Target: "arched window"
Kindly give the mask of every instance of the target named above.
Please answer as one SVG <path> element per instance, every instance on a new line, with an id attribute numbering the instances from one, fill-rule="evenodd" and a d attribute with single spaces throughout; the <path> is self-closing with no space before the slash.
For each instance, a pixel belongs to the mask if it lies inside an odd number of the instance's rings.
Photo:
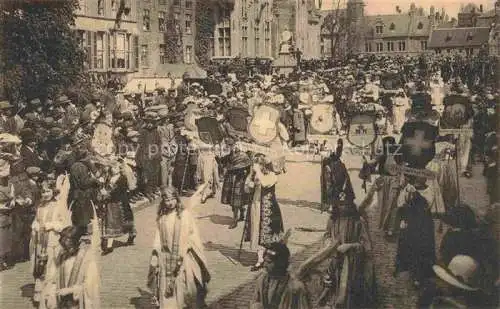
<path id="1" fill-rule="evenodd" d="M 395 29 L 395 24 L 393 23 L 392 22 L 389 29 L 392 31 L 396 30 Z"/>
<path id="2" fill-rule="evenodd" d="M 419 22 L 417 26 L 417 27 L 419 30 L 423 29 L 423 23 L 421 22 Z"/>

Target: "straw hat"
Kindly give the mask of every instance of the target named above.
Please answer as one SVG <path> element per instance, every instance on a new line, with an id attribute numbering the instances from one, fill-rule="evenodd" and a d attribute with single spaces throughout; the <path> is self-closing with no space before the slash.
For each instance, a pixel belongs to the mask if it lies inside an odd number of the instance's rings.
<path id="1" fill-rule="evenodd" d="M 479 263 L 470 256 L 462 255 L 457 255 L 452 259 L 447 268 L 444 268 L 438 265 L 434 265 L 433 268 L 434 271 L 438 277 L 451 285 L 464 290 L 471 291 L 475 291 L 480 290 L 473 283 L 478 272 Z"/>

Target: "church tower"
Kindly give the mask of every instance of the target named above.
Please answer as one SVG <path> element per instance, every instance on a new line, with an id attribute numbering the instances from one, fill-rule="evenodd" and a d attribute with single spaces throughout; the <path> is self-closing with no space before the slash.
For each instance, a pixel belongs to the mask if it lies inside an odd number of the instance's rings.
<path id="1" fill-rule="evenodd" d="M 364 11 L 365 5 L 363 0 L 348 0 L 346 7 L 346 13 L 347 21 L 349 24 L 348 30 L 347 45 L 347 52 L 357 54 L 363 50 L 364 40 Z"/>

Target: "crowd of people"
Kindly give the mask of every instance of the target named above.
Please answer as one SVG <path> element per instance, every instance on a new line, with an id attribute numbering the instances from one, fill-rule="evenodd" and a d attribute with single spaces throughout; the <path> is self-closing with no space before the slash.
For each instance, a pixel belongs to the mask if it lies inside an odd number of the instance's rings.
<path id="1" fill-rule="evenodd" d="M 35 286 L 34 302 L 40 308 L 99 308 L 99 276 L 94 256 L 99 251 L 105 255 L 113 252 L 113 239 L 128 234 L 127 245 L 133 245 L 137 232 L 132 208 L 134 203 L 159 201 L 156 232 L 147 283 L 159 308 L 204 308 L 210 277 L 201 239 L 191 209 L 220 195 L 220 203 L 231 207 L 233 214 L 232 230 L 243 221 L 244 239 L 257 253 L 257 262 L 250 271 L 266 270 L 257 282 L 256 295 L 251 308 L 311 308 L 311 298 L 305 286 L 305 274 L 324 260 L 329 261 L 323 284 L 324 290 L 316 303 L 351 308 L 365 308 L 376 306 L 376 280 L 370 253 L 372 246 L 366 220 L 366 213 L 376 193 L 380 217 L 379 226 L 398 247 L 394 275 L 409 270 L 415 287 L 421 289 L 419 307 L 464 303 L 465 307 L 493 306 L 498 288 L 498 267 L 494 241 L 486 231 L 490 222 L 478 221 L 471 207 L 460 200 L 458 176 L 472 177 L 472 165 L 479 160 L 484 163 L 491 203 L 497 202 L 496 139 L 495 108 L 499 93 L 495 86 L 494 63 L 491 59 L 433 58 L 398 58 L 361 56 L 320 66 L 312 62 L 303 62 L 290 74 L 233 74 L 227 68 L 222 72 L 211 72 L 206 80 L 195 82 L 185 79 L 179 88 L 159 88 L 150 93 L 126 93 L 110 89 L 97 95 L 84 106 L 77 106 L 64 93 L 56 98 L 30 98 L 28 102 L 0 101 L 0 268 L 5 271 L 19 262 L 32 261 Z M 309 143 L 323 156 L 321 176 L 322 208 L 330 214 L 325 237 L 327 245 L 295 271 L 288 270 L 290 253 L 286 244 L 287 235 L 275 190 L 280 174 L 286 173 L 285 150 Z M 365 183 L 371 182 L 371 174 L 378 174 L 362 203 L 356 206 L 354 190 L 342 157 L 344 139 L 349 140 L 349 119 L 364 112 L 373 115 L 377 139 L 359 174 Z M 439 134 L 439 121 L 447 111 L 452 95 L 467 101 L 460 117 L 468 119 L 460 127 L 465 133 Z M 415 131 L 414 122 L 426 122 L 431 128 L 429 147 L 416 154 L 406 133 Z M 329 113 L 318 115 L 334 124 L 319 133 L 313 106 L 318 104 L 330 105 Z M 336 147 L 310 142 L 310 136 L 317 133 L 341 137 Z M 437 251 L 435 242 L 435 219 L 450 227 Z M 402 166 L 411 171 L 426 169 L 434 172 L 435 178 L 395 171 L 390 164 Z M 274 127 L 263 133 L 262 113 L 273 118 Z M 251 147 L 271 136 L 264 152 Z M 437 278 L 447 285 L 447 289 L 435 284 Z"/>

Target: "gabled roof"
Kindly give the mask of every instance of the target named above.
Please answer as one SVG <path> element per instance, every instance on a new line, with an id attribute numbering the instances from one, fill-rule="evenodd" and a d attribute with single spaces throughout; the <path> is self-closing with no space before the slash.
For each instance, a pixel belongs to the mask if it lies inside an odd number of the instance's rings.
<path id="1" fill-rule="evenodd" d="M 410 16 L 409 14 L 392 14 L 388 15 L 382 15 L 366 16 L 366 34 L 370 37 L 376 35 L 374 30 L 377 25 L 383 25 L 384 27 L 383 33 L 379 35 L 386 38 L 390 37 L 419 36 L 428 36 L 430 29 L 430 21 L 428 17 L 415 14 Z M 391 25 L 393 25 L 393 29 L 391 29 Z"/>
<path id="2" fill-rule="evenodd" d="M 438 29 L 434 29 L 431 33 L 428 46 L 430 48 L 442 48 L 465 47 L 477 47 L 482 45 L 488 43 L 489 35 L 489 28 L 485 27 L 471 27 L 469 28 L 460 28 Z"/>

